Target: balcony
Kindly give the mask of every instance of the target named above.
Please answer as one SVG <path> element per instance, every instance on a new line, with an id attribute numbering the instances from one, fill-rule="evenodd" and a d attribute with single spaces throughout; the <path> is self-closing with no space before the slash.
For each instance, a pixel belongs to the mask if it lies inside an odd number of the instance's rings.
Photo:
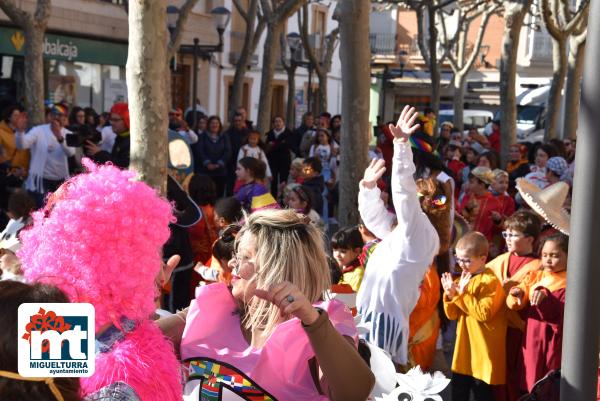
<path id="1" fill-rule="evenodd" d="M 371 53 L 373 56 L 377 55 L 386 56 L 395 55 L 397 48 L 397 38 L 395 34 L 387 33 L 370 33 L 370 41 Z"/>

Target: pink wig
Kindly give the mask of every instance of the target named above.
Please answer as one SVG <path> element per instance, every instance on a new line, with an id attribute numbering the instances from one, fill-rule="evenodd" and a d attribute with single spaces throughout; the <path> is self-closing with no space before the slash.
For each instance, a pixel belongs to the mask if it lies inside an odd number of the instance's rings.
<path id="1" fill-rule="evenodd" d="M 120 317 L 126 317 L 137 322 L 136 328 L 130 332 L 108 352 L 96 355 L 96 374 L 81 381 L 84 394 L 88 394 L 119 380 L 131 385 L 143 401 L 180 400 L 182 396 L 179 366 L 172 345 L 149 319 L 155 308 L 154 300 L 158 293 L 155 279 L 162 265 L 161 248 L 170 235 L 168 224 L 174 220 L 170 204 L 145 183 L 136 181 L 134 172 L 121 170 L 111 165 L 97 166 L 85 158 L 83 162 L 90 172 L 71 179 L 50 196 L 44 209 L 33 214 L 33 227 L 21 234 L 22 246 L 18 254 L 22 261 L 24 273 L 28 280 L 53 283 L 66 292 L 72 302 L 88 302 L 94 305 L 96 313 L 96 330 L 110 322 L 120 329 Z"/>
<path id="2" fill-rule="evenodd" d="M 18 253 L 26 278 L 31 281 L 40 280 L 53 283 L 66 292 L 72 302 L 88 302 L 94 305 L 96 312 L 96 329 L 110 322 L 117 326 L 121 315 L 134 320 L 147 318 L 155 309 L 154 299 L 157 294 L 155 279 L 162 265 L 161 248 L 170 235 L 168 224 L 173 219 L 171 205 L 146 184 L 135 180 L 133 172 L 121 170 L 113 166 L 97 166 L 85 159 L 85 164 L 90 172 L 73 177 L 51 196 L 44 210 L 34 212 L 34 226 L 21 235 L 22 247 Z"/>

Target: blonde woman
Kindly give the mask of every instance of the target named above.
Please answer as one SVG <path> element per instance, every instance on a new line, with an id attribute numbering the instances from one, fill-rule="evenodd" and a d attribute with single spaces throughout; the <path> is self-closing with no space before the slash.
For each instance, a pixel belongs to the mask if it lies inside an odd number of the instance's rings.
<path id="1" fill-rule="evenodd" d="M 232 285 L 214 284 L 202 287 L 187 312 L 185 327 L 181 340 L 180 353 L 187 369 L 187 381 L 183 397 L 195 400 L 218 394 L 218 400 L 248 399 L 262 396 L 266 400 L 292 401 L 311 400 L 366 400 L 374 383 L 373 375 L 356 350 L 356 330 L 351 314 L 344 305 L 336 301 L 322 301 L 322 294 L 331 286 L 322 233 L 303 217 L 290 210 L 264 210 L 249 215 L 237 238 L 236 257 L 230 263 L 233 268 Z"/>

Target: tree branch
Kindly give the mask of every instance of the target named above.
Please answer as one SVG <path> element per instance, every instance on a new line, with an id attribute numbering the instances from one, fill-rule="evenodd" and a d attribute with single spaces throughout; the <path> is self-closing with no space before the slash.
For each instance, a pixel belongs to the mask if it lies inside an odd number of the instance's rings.
<path id="1" fill-rule="evenodd" d="M 193 8 L 196 4 L 198 0 L 186 0 L 182 7 L 179 9 L 177 22 L 174 30 L 170 37 L 169 43 L 167 49 L 167 58 L 169 62 L 173 58 L 179 47 L 182 39 L 184 27 Z"/>
<path id="2" fill-rule="evenodd" d="M 313 50 L 310 45 L 309 41 L 308 30 L 308 4 L 303 4 L 301 12 L 298 13 L 298 21 L 299 27 L 302 43 L 309 61 L 314 67 L 318 75 L 323 74 L 323 70 Z"/>
<path id="3" fill-rule="evenodd" d="M 261 7 L 262 13 L 265 19 L 270 20 L 273 16 L 273 11 L 272 7 L 271 2 L 270 0 L 260 0 Z"/>
<path id="4" fill-rule="evenodd" d="M 307 0 L 285 0 L 284 2 L 279 4 L 275 12 L 275 21 L 282 21 L 288 18 L 307 2 Z"/>
<path id="5" fill-rule="evenodd" d="M 15 0 L 0 0 L 0 9 L 8 16 L 11 21 L 22 28 L 25 28 L 26 25 L 33 25 L 33 17 L 28 12 L 24 11 L 17 6 Z"/>
<path id="6" fill-rule="evenodd" d="M 430 64 L 429 60 L 430 60 L 428 51 L 425 42 L 424 23 L 424 16 L 423 14 L 426 7 L 422 6 L 415 10 L 417 15 L 417 26 L 418 24 L 417 42 L 418 46 L 424 61 L 428 65 Z"/>
<path id="7" fill-rule="evenodd" d="M 239 14 L 240 14 L 247 24 L 249 23 L 249 18 L 248 14 L 243 8 L 241 2 L 240 4 L 240 0 L 232 0 L 233 3 L 235 7 Z M 250 0 L 253 1 L 255 0 Z M 250 5 L 249 8 L 251 7 Z"/>
<path id="8" fill-rule="evenodd" d="M 490 18 L 497 10 L 498 6 L 496 5 L 486 11 L 480 23 L 473 50 L 471 54 L 461 70 L 461 74 L 465 74 L 470 70 L 476 59 L 479 53 L 485 31 Z"/>
<path id="9" fill-rule="evenodd" d="M 45 30 L 47 27 L 47 22 L 50 16 L 51 10 L 51 0 L 37 0 L 36 9 L 34 15 L 34 23 L 40 28 Z"/>
<path id="10" fill-rule="evenodd" d="M 589 2 L 585 1 L 583 5 L 572 18 L 569 22 L 565 27 L 565 31 L 569 33 L 569 34 L 573 32 L 582 21 L 587 21 L 589 13 Z"/>
<path id="11" fill-rule="evenodd" d="M 251 52 L 254 53 L 257 47 L 261 37 L 266 27 L 266 22 L 265 18 L 261 16 L 257 16 L 259 22 L 258 23 L 254 32 L 254 35 L 251 47 Z"/>
<path id="12" fill-rule="evenodd" d="M 558 27 L 556 22 L 553 17 L 549 2 L 552 1 L 552 5 L 556 4 L 556 0 L 541 0 L 540 2 L 541 12 L 542 18 L 548 32 L 554 39 L 559 41 L 564 40 L 564 36 L 562 31 Z"/>
<path id="13" fill-rule="evenodd" d="M 325 54 L 323 61 L 323 65 L 326 71 L 330 72 L 331 70 L 333 55 L 337 46 L 338 42 L 339 28 L 337 27 L 328 35 L 327 44 L 327 51 Z"/>

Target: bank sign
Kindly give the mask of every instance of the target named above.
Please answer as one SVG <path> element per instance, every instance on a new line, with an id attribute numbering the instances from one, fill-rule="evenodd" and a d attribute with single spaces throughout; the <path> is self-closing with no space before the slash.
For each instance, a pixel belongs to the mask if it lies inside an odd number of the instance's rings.
<path id="1" fill-rule="evenodd" d="M 125 66 L 127 58 L 127 45 L 118 43 L 51 34 L 46 34 L 44 40 L 43 45 L 43 50 L 44 58 L 69 61 L 76 61 L 100 64 Z M 25 37 L 22 31 L 17 29 L 12 28 L 0 27 L 0 53 L 12 55 L 24 55 Z"/>

